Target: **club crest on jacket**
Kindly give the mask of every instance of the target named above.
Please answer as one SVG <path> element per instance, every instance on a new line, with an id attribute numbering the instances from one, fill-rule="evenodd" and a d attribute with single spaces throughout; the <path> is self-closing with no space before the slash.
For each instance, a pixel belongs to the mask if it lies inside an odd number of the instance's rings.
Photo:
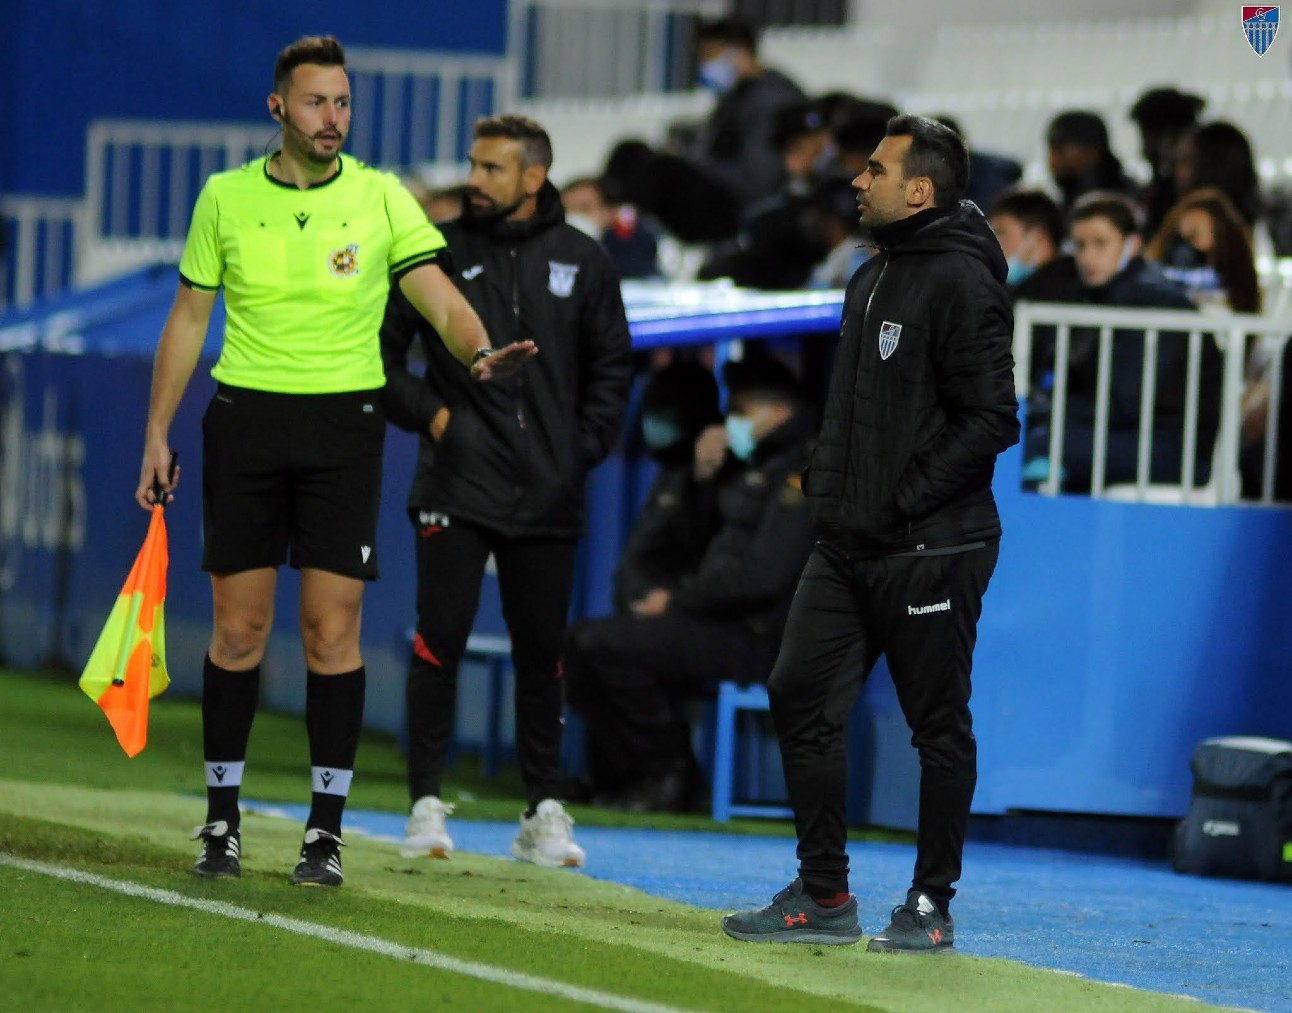
<path id="1" fill-rule="evenodd" d="M 548 287 L 550 292 L 554 295 L 561 298 L 568 298 L 572 292 L 579 266 L 574 264 L 567 264 L 549 260 L 549 276 Z"/>
<path id="2" fill-rule="evenodd" d="M 902 328 L 901 324 L 884 321 L 881 325 L 878 341 L 881 360 L 887 360 L 893 353 L 899 344 Z"/>

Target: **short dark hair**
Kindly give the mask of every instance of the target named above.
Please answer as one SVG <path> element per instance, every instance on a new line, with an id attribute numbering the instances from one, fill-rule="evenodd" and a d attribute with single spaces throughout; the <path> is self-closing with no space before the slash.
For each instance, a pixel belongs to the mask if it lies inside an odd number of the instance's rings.
<path id="1" fill-rule="evenodd" d="M 1142 229 L 1140 209 L 1129 198 L 1117 193 L 1105 191 L 1093 191 L 1085 195 L 1076 202 L 1070 214 L 1069 223 L 1070 228 L 1080 222 L 1099 217 L 1105 218 L 1124 236 L 1141 235 Z"/>
<path id="2" fill-rule="evenodd" d="M 1049 195 L 1040 190 L 1016 188 L 1004 191 L 991 205 L 988 217 L 993 218 L 999 215 L 1006 215 L 1015 218 L 1026 228 L 1043 228 L 1056 250 L 1062 244 L 1064 237 L 1064 223 L 1061 209 Z"/>
<path id="3" fill-rule="evenodd" d="M 1206 104 L 1206 99 L 1196 95 L 1182 92 L 1173 87 L 1152 88 L 1141 94 L 1130 110 L 1130 118 L 1142 129 L 1185 130 L 1196 122 Z"/>
<path id="4" fill-rule="evenodd" d="M 535 121 L 522 115 L 509 114 L 478 118 L 474 126 L 475 139 L 500 137 L 518 141 L 521 145 L 521 164 L 524 169 L 536 164 L 550 170 L 553 159 L 551 140 L 545 129 Z"/>
<path id="5" fill-rule="evenodd" d="M 744 48 L 752 55 L 757 53 L 758 37 L 757 30 L 747 21 L 734 17 L 724 17 L 711 20 L 701 21 L 697 29 L 696 36 L 697 44 L 712 42 Z"/>
<path id="6" fill-rule="evenodd" d="M 281 50 L 276 59 L 274 71 L 274 91 L 280 94 L 285 93 L 295 68 L 304 64 L 345 67 L 346 63 L 344 50 L 340 42 L 332 35 L 302 37 Z"/>
<path id="7" fill-rule="evenodd" d="M 889 119 L 884 136 L 910 136 L 912 140 L 903 160 L 902 172 L 907 179 L 921 176 L 928 177 L 934 185 L 934 205 L 940 207 L 955 206 L 966 191 L 969 175 L 969 161 L 966 147 L 960 135 L 946 126 L 930 118 L 907 114 L 902 114 Z"/>
<path id="8" fill-rule="evenodd" d="M 1059 114 L 1052 119 L 1047 130 L 1047 147 L 1056 148 L 1068 144 L 1094 149 L 1104 154 L 1110 151 L 1107 128 L 1103 119 L 1096 113 L 1084 110 L 1069 110 Z"/>

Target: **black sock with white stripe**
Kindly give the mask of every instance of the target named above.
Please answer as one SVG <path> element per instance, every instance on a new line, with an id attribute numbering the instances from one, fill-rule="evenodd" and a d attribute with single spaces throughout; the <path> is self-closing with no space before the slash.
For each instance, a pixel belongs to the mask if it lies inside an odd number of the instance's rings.
<path id="1" fill-rule="evenodd" d="M 312 801 L 307 826 L 340 835 L 342 816 L 352 777 L 362 722 L 366 679 L 364 667 L 350 672 L 328 676 L 309 671 L 307 679 L 306 715 L 312 770 Z"/>
<path id="2" fill-rule="evenodd" d="M 247 671 L 230 671 L 215 665 L 208 656 L 204 663 L 202 704 L 204 764 L 208 803 L 207 823 L 225 820 L 232 831 L 239 827 L 238 801 L 248 741 L 257 706 L 260 680 L 259 665 Z"/>

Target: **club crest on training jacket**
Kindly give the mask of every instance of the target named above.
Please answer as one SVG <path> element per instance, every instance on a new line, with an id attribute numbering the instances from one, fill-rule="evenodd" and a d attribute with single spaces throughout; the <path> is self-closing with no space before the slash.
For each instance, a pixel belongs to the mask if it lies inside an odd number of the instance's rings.
<path id="1" fill-rule="evenodd" d="M 901 324 L 883 321 L 880 328 L 878 341 L 881 360 L 887 360 L 893 353 L 899 344 L 902 328 Z"/>
<path id="2" fill-rule="evenodd" d="M 550 292 L 554 295 L 561 298 L 567 298 L 571 295 L 579 268 L 578 265 L 549 261 L 549 278 L 548 287 Z"/>

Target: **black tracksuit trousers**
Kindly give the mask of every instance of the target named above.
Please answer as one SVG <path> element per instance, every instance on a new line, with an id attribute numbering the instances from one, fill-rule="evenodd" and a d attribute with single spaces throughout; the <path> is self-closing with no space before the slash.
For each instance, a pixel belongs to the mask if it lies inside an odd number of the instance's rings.
<path id="1" fill-rule="evenodd" d="M 508 537 L 454 518 L 447 523 L 422 526 L 415 531 L 417 574 L 417 632 L 406 685 L 409 790 L 412 801 L 427 795 L 440 796 L 444 759 L 453 730 L 459 665 L 473 624 L 488 556 L 492 553 L 496 562 L 503 613 L 511 639 L 515 676 L 515 716 L 518 759 L 530 807 L 559 793 L 563 690 L 560 659 L 573 584 L 577 543 L 568 539 Z"/>
<path id="2" fill-rule="evenodd" d="M 918 838 L 913 884 L 944 907 L 954 895 L 976 779 L 976 748 L 969 705 L 971 663 L 982 599 L 998 558 L 998 541 L 956 552 L 860 560 L 819 542 L 808 561 L 789 613 L 781 650 L 768 686 L 797 833 L 800 876 L 810 893 L 827 895 L 848 890 L 845 813 L 848 718 L 861 688 L 880 655 L 885 655 L 921 766 Z"/>

